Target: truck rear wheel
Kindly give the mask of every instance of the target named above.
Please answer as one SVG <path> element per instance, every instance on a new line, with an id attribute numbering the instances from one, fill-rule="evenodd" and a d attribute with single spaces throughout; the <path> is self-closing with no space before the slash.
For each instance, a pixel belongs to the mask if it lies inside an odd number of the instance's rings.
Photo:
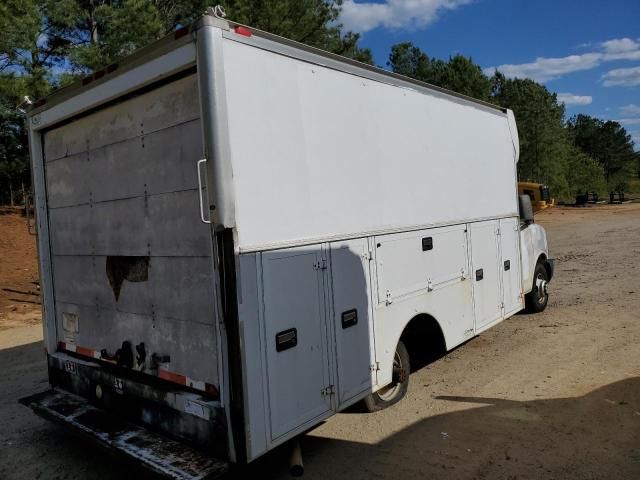
<path id="1" fill-rule="evenodd" d="M 549 279 L 548 277 L 548 273 L 545 267 L 542 263 L 538 263 L 534 271 L 533 286 L 532 291 L 525 296 L 526 311 L 530 313 L 539 313 L 545 310 L 549 297 L 547 287 Z"/>
<path id="2" fill-rule="evenodd" d="M 386 386 L 375 392 L 368 395 L 363 401 L 365 407 L 368 412 L 374 412 L 382 410 L 400 401 L 405 395 L 408 389 L 410 369 L 410 361 L 408 352 L 403 342 L 399 340 L 394 357 L 393 368 L 392 382 Z"/>

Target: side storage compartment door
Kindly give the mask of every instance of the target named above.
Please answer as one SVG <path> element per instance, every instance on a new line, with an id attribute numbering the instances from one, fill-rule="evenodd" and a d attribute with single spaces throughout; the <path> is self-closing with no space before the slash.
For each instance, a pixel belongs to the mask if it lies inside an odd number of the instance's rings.
<path id="1" fill-rule="evenodd" d="M 470 224 L 471 237 L 472 269 L 471 274 L 474 286 L 474 304 L 476 327 L 476 331 L 481 330 L 486 326 L 500 319 L 502 315 L 501 275 L 499 269 L 499 253 L 498 232 L 499 222 L 493 220 Z"/>
<path id="2" fill-rule="evenodd" d="M 501 264 L 503 291 L 504 314 L 509 315 L 523 308 L 521 264 L 521 260 L 519 252 L 519 219 L 516 218 L 500 219 L 500 233 L 502 265 Z"/>
<path id="3" fill-rule="evenodd" d="M 373 330 L 372 311 L 370 301 L 370 252 L 367 238 L 332 243 L 330 249 L 334 329 L 336 342 L 338 410 L 355 397 L 372 389 L 372 375 L 370 367 L 375 361 L 373 342 Z"/>
<path id="4" fill-rule="evenodd" d="M 325 393 L 329 383 L 329 365 L 327 351 L 327 331 L 325 319 L 326 308 L 324 289 L 325 264 L 320 248 L 303 247 L 262 254 L 262 269 L 264 320 L 267 366 L 269 412 L 272 441 L 331 410 L 331 395 Z"/>

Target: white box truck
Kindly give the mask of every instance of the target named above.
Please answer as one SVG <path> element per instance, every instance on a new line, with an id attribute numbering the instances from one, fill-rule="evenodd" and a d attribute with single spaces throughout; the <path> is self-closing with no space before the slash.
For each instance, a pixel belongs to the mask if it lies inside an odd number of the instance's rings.
<path id="1" fill-rule="evenodd" d="M 411 355 L 437 343 L 448 351 L 526 307 L 540 312 L 548 301 L 547 284 L 553 273 L 544 230 L 533 222 L 525 198 L 520 216 L 516 182 L 519 145 L 513 112 L 206 14 L 195 24 L 34 104 L 28 115 L 37 219 L 45 343 L 51 389 L 23 400 L 34 410 L 174 478 L 200 478 L 225 471 L 230 463 L 248 463 L 359 400 L 373 411 L 398 402 L 408 387 Z"/>

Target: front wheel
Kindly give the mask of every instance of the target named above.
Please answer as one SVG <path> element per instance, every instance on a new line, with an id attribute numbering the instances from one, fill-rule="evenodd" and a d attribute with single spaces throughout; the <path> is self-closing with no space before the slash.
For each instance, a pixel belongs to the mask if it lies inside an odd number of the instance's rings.
<path id="1" fill-rule="evenodd" d="M 545 267 L 542 263 L 538 263 L 534 271 L 533 286 L 532 291 L 525 296 L 526 310 L 531 313 L 539 313 L 545 310 L 549 299 L 548 288 L 547 288 L 549 279 L 548 277 L 548 273 Z"/>
<path id="2" fill-rule="evenodd" d="M 365 407 L 368 412 L 374 412 L 382 410 L 400 401 L 405 395 L 408 389 L 410 369 L 410 361 L 408 352 L 403 342 L 399 340 L 394 356 L 392 382 L 386 386 L 364 398 L 363 402 Z"/>

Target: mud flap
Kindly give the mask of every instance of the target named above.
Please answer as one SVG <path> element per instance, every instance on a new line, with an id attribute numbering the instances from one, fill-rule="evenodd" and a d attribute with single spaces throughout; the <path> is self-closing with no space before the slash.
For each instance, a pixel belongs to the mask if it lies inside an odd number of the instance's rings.
<path id="1" fill-rule="evenodd" d="M 74 431 L 94 440 L 101 446 L 132 459 L 147 469 L 168 478 L 180 480 L 214 479 L 220 477 L 229 470 L 229 463 L 206 455 L 185 444 L 165 437 L 111 414 L 104 410 L 92 406 L 83 398 L 55 388 L 35 395 L 21 399 L 20 403 L 30 407 L 39 415 L 49 420 L 68 426 Z"/>

